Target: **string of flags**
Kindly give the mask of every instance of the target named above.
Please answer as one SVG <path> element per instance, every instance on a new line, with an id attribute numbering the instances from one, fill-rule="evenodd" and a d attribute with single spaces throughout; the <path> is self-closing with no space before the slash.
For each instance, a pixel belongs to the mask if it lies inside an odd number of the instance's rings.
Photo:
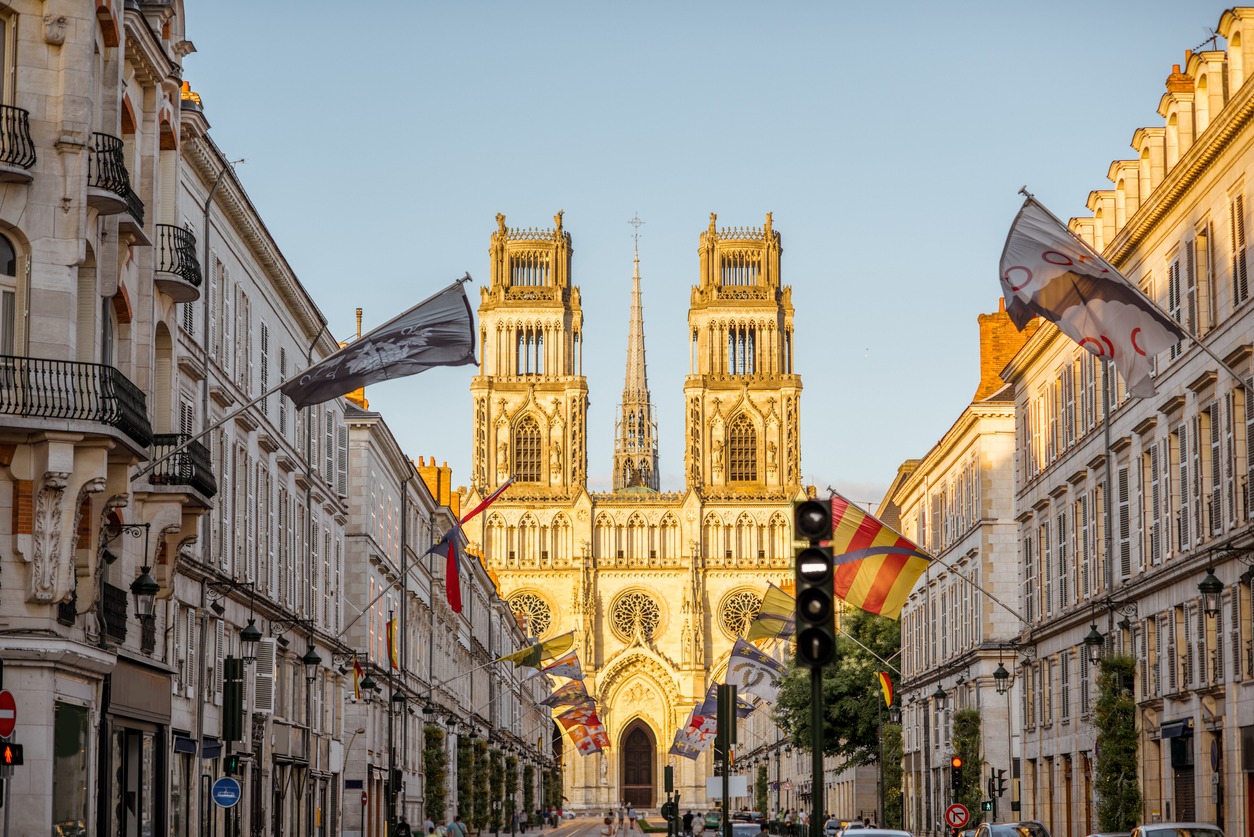
<path id="1" fill-rule="evenodd" d="M 511 654 L 499 658 L 498 662 L 505 661 L 513 662 L 516 666 L 528 667 L 547 677 L 565 678 L 569 681 L 555 689 L 540 704 L 555 709 L 566 708 L 555 718 L 570 737 L 576 751 L 583 756 L 602 751 L 610 746 L 609 737 L 596 710 L 596 701 L 587 691 L 578 652 L 573 650 L 574 633 L 570 632 L 545 641 L 536 643 Z"/>

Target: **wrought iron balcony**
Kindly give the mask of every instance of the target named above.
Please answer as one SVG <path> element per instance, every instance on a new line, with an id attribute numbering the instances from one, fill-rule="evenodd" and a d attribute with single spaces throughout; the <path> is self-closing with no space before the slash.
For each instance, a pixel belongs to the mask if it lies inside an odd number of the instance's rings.
<path id="1" fill-rule="evenodd" d="M 118 642 L 124 642 L 127 634 L 127 591 L 104 581 L 102 595 L 103 615 L 106 625 L 106 636 Z"/>
<path id="2" fill-rule="evenodd" d="M 212 498 L 218 491 L 209 450 L 202 443 L 193 441 L 184 448 L 158 464 L 149 476 L 149 481 L 155 485 L 185 485 L 194 488 L 207 498 Z M 158 434 L 153 437 L 153 460 L 159 459 L 190 438 L 189 434 Z"/>
<path id="3" fill-rule="evenodd" d="M 115 367 L 97 364 L 0 355 L 0 415 L 97 422 L 117 428 L 143 448 L 153 443 L 144 394 Z"/>
<path id="4" fill-rule="evenodd" d="M 178 302 L 189 302 L 200 298 L 199 289 L 202 283 L 202 275 L 196 252 L 196 238 L 188 231 L 175 225 L 157 224 L 155 230 L 157 237 L 156 270 L 155 281 L 159 289 Z"/>
<path id="5" fill-rule="evenodd" d="M 0 105 L 0 182 L 30 182 L 32 178 L 28 171 L 36 162 L 36 154 L 29 128 L 29 116 L 26 110 L 12 106 Z"/>
<path id="6" fill-rule="evenodd" d="M 132 190 L 124 157 L 122 139 L 102 133 L 93 133 L 88 158 L 88 203 L 104 215 L 112 215 L 127 212 L 142 227 L 144 206 Z"/>

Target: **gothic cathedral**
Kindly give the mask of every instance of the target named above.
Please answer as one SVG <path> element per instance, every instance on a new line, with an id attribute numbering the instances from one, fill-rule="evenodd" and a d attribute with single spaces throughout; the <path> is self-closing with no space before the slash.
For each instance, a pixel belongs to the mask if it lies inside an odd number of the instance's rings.
<path id="1" fill-rule="evenodd" d="M 633 273 L 626 376 L 616 419 L 613 490 L 591 492 L 586 485 L 588 388 L 583 372 L 584 328 L 579 292 L 572 275 L 572 240 L 559 212 L 548 230 L 510 228 L 500 214 L 490 243 L 491 285 L 480 290 L 481 366 L 471 385 L 474 412 L 471 504 L 513 474 L 516 483 L 467 532 L 498 579 L 502 594 L 540 639 L 574 630 L 589 692 L 595 696 L 612 746 L 606 752 L 583 757 L 566 747 L 564 774 L 570 808 L 605 810 L 624 800 L 643 808 L 663 802 L 662 771 L 675 732 L 714 681 L 721 680 L 734 639 L 756 612 L 768 583 L 792 581 L 791 503 L 803 495 L 799 440 L 800 377 L 793 372 L 791 288 L 781 283 L 781 241 L 768 212 L 762 228 L 717 228 L 715 214 L 699 238 L 699 274 L 689 305 L 690 369 L 684 385 L 685 487 L 667 492 L 658 486 L 657 427 L 647 381 L 638 255 Z M 698 762 L 675 758 L 676 789 L 694 803 L 705 799 L 704 778 L 713 774 L 708 750 Z"/>

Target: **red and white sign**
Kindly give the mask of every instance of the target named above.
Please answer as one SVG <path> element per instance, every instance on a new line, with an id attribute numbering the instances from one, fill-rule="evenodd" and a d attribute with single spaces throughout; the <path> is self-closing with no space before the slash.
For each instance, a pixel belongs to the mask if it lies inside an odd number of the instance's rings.
<path id="1" fill-rule="evenodd" d="M 16 702 L 12 693 L 3 689 L 0 693 L 0 737 L 9 738 L 13 735 L 16 723 Z"/>
<path id="2" fill-rule="evenodd" d="M 947 807 L 945 811 L 945 820 L 949 827 L 953 829 L 960 829 L 969 823 L 969 811 L 964 805 L 955 803 Z"/>

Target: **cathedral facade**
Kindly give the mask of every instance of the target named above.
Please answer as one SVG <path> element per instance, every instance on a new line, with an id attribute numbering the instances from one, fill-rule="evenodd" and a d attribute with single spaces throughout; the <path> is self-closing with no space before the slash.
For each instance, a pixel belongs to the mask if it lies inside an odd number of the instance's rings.
<path id="1" fill-rule="evenodd" d="M 794 371 L 792 289 L 781 282 L 781 239 L 768 213 L 761 228 L 717 228 L 715 214 L 699 237 L 699 274 L 689 307 L 690 369 L 684 385 L 685 484 L 680 491 L 659 489 L 656 424 L 647 379 L 638 257 L 633 274 L 626 377 L 616 420 L 613 490 L 590 491 L 587 484 L 587 381 L 583 374 L 584 326 L 578 287 L 572 273 L 572 240 L 559 212 L 552 229 L 514 229 L 499 214 L 490 245 L 491 283 L 480 291 L 481 367 L 471 386 L 474 416 L 471 504 L 512 475 L 515 483 L 467 533 L 499 580 L 501 594 L 541 640 L 574 630 L 588 690 L 596 698 L 612 747 L 584 758 L 567 747 L 564 767 L 567 803 L 572 809 L 603 810 L 624 801 L 647 809 L 663 802 L 662 767 L 672 762 L 685 805 L 705 802 L 705 777 L 714 775 L 708 750 L 696 763 L 666 755 L 676 730 L 723 672 L 735 638 L 755 614 L 768 582 L 780 583 L 792 577 L 791 504 L 802 496 L 799 436 L 800 378 Z M 762 742 L 741 741 L 743 751 Z"/>

